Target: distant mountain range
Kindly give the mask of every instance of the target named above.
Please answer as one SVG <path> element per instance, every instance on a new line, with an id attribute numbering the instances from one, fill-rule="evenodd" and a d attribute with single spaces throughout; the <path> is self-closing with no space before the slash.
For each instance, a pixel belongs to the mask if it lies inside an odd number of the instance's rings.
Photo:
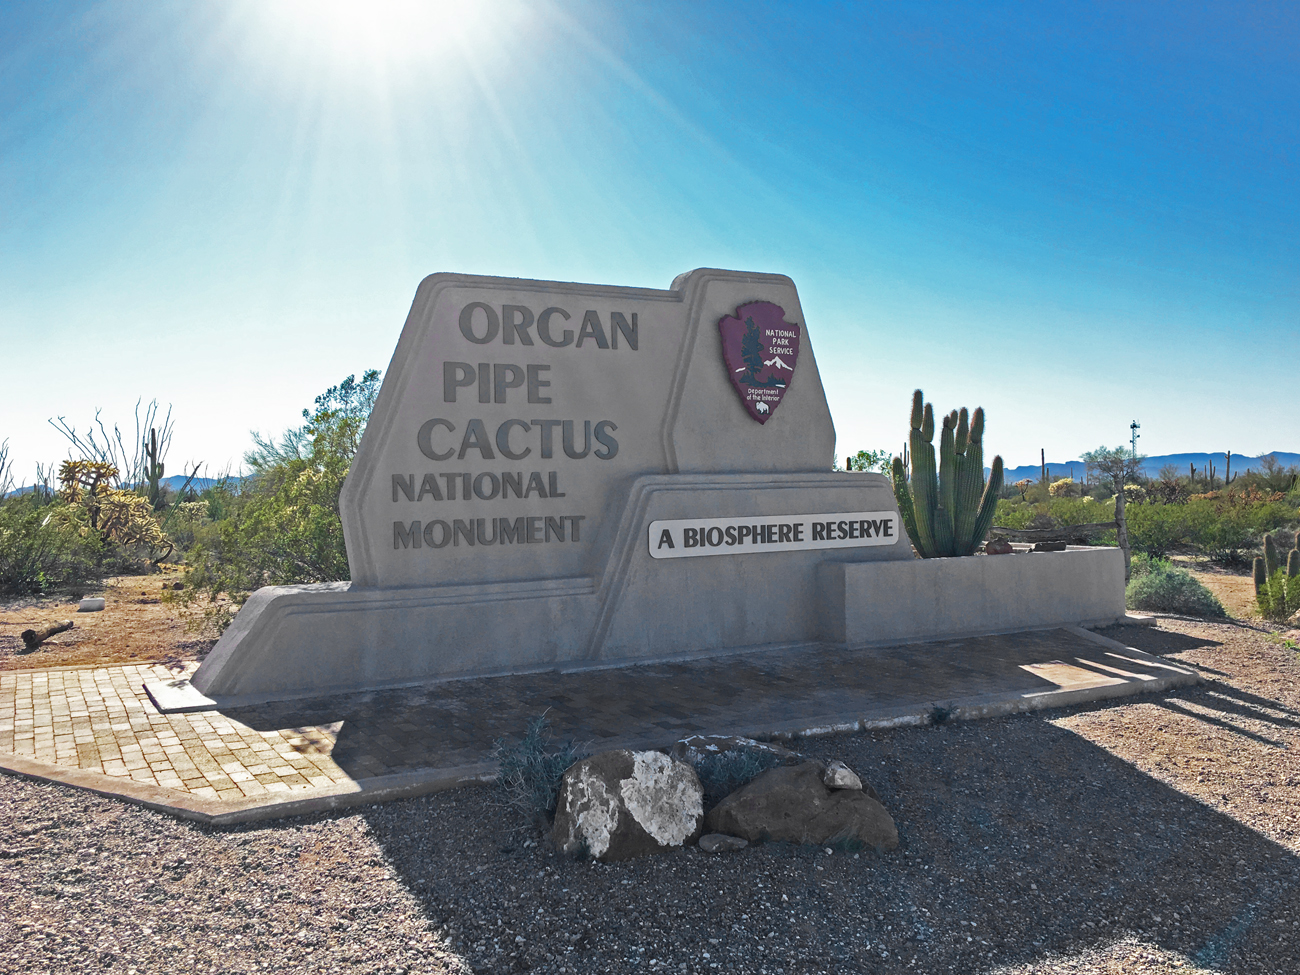
<path id="1" fill-rule="evenodd" d="M 177 492 L 186 483 L 186 477 L 182 475 L 174 475 L 162 479 L 161 484 Z M 191 489 L 200 492 L 217 483 L 219 479 L 215 478 L 196 477 L 191 483 Z M 6 496 L 22 495 L 30 492 L 35 489 L 29 485 L 10 491 Z M 232 482 L 239 482 L 242 478 L 232 475 L 228 480 Z"/>
<path id="2" fill-rule="evenodd" d="M 1224 453 L 1185 453 L 1151 456 L 1146 458 L 1142 466 L 1145 475 L 1156 478 L 1163 467 L 1172 466 L 1181 473 L 1186 473 L 1190 463 L 1195 466 L 1199 474 L 1205 471 L 1210 463 L 1214 463 L 1216 477 L 1223 477 L 1226 465 Z M 1082 481 L 1087 465 L 1081 460 L 1067 462 L 1048 462 L 1049 479 L 1056 480 L 1067 476 Z M 1041 466 L 1034 464 L 1005 469 L 1004 482 L 1010 484 L 1026 478 L 1037 481 L 1041 475 Z M 1261 468 L 1261 458 L 1270 454 L 1251 457 L 1232 453 L 1232 470 L 1233 474 Z M 1277 451 L 1271 454 L 1281 467 L 1300 467 L 1300 453 Z M 202 491 L 217 483 L 219 479 L 198 477 L 190 485 L 195 491 Z M 186 481 L 184 475 L 172 475 L 161 482 L 174 491 L 179 490 Z M 28 493 L 33 489 L 29 486 L 10 491 L 10 496 Z M 237 482 L 243 478 L 231 476 L 228 481 Z"/>
<path id="3" fill-rule="evenodd" d="M 222 479 L 216 478 L 195 477 L 190 484 L 191 488 L 200 492 L 217 483 Z M 186 477 L 182 475 L 175 475 L 162 479 L 161 483 L 174 491 L 179 490 L 186 483 Z M 233 483 L 239 482 L 243 478 L 231 475 L 227 480 Z"/>
<path id="4" fill-rule="evenodd" d="M 1225 453 L 1184 453 L 1150 456 L 1145 459 L 1142 465 L 1143 474 L 1156 478 L 1163 467 L 1172 466 L 1181 474 L 1187 473 L 1190 465 L 1194 465 L 1199 474 L 1207 469 L 1209 464 L 1214 464 L 1216 477 L 1224 477 L 1226 465 Z M 1047 462 L 1049 478 L 1053 480 L 1072 476 L 1077 480 L 1082 480 L 1087 465 L 1080 460 L 1063 463 Z M 1005 469 L 1004 483 L 1012 483 L 1026 478 L 1037 481 L 1041 475 L 1041 465 L 1034 464 Z M 1234 474 L 1261 469 L 1261 459 L 1269 454 L 1254 457 L 1247 457 L 1233 452 L 1231 460 L 1231 469 Z M 1300 453 L 1277 451 L 1271 454 L 1281 467 L 1300 466 Z"/>

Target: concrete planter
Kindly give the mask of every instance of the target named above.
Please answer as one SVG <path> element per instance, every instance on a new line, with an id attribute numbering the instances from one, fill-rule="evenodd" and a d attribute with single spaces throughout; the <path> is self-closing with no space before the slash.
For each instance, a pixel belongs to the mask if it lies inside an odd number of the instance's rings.
<path id="1" fill-rule="evenodd" d="M 825 640 L 853 647 L 941 639 L 1071 625 L 1099 625 L 1125 618 L 1123 554 L 1113 547 L 1042 553 L 870 563 L 830 563 L 819 567 Z"/>

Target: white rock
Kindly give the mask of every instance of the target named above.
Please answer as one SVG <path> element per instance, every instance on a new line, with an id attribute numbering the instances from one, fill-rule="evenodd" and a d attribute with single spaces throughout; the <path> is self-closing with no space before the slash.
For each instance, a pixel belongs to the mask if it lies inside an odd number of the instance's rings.
<path id="1" fill-rule="evenodd" d="M 862 791 L 863 786 L 859 777 L 841 761 L 833 760 L 826 764 L 826 768 L 823 777 L 824 784 L 829 788 L 833 789 Z"/>
<path id="2" fill-rule="evenodd" d="M 703 791 L 693 768 L 659 753 L 620 750 L 601 753 L 577 763 L 566 772 L 561 787 L 553 830 L 554 843 L 569 853 L 585 847 L 594 858 L 605 861 L 621 860 L 666 848 L 680 846 L 697 833 L 703 814 Z"/>
<path id="3" fill-rule="evenodd" d="M 633 752 L 633 774 L 619 783 L 622 798 L 631 816 L 647 833 L 664 846 L 680 846 L 697 830 L 702 813 L 702 788 L 693 770 L 683 763 L 676 762 L 660 752 Z"/>

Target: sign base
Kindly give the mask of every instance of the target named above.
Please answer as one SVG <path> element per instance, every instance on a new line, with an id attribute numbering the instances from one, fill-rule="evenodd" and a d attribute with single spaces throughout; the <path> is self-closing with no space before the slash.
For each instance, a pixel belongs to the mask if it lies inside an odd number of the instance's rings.
<path id="1" fill-rule="evenodd" d="M 683 474 L 638 476 L 631 484 L 620 523 L 603 543 L 603 572 L 590 577 L 393 589 L 342 583 L 263 588 L 254 593 L 191 680 L 192 689 L 207 699 L 242 703 L 323 695 L 454 678 L 643 662 L 710 652 L 820 642 L 836 628 L 826 617 L 819 566 L 914 559 L 905 534 L 886 545 L 868 536 L 859 546 L 781 550 L 780 528 L 760 529 L 775 536 L 774 551 L 719 545 L 717 555 L 678 560 L 651 557 L 650 523 L 744 519 L 757 526 L 782 525 L 784 515 L 822 512 L 838 534 L 849 513 L 897 514 L 891 486 L 882 474 L 805 473 L 801 474 Z"/>

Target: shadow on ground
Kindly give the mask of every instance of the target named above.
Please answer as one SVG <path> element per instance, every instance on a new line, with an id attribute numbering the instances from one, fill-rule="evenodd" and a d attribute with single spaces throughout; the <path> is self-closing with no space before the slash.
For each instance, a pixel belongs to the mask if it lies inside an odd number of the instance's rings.
<path id="1" fill-rule="evenodd" d="M 1112 626 L 1096 629 L 1097 633 L 1108 638 L 1153 655 L 1166 655 L 1201 649 L 1207 649 L 1223 646 L 1222 642 L 1207 636 L 1194 636 L 1167 629 L 1152 627 L 1128 626 Z"/>
<path id="2" fill-rule="evenodd" d="M 1125 660 L 1076 631 L 1059 629 L 861 650 L 816 647 L 568 673 L 554 672 L 465 680 L 223 711 L 226 716 L 259 731 L 334 727 L 333 761 L 353 780 L 430 768 L 450 769 L 490 762 L 493 741 L 521 732 L 529 720 L 544 713 L 555 735 L 578 742 L 591 751 L 630 745 L 663 745 L 690 734 L 726 733 L 767 734 L 820 726 L 850 726 L 861 717 L 922 716 L 938 701 L 992 700 L 1015 706 L 1030 695 L 1074 687 L 1080 676 L 1100 678 L 1078 686 L 1093 687 L 1124 683 L 1116 675 L 1144 669 L 1166 678 L 1170 673 Z"/>
<path id="3" fill-rule="evenodd" d="M 1252 975 L 1300 971 L 1300 861 L 1282 846 L 1154 779 L 1040 715 L 804 741 L 798 746 L 811 753 L 842 758 L 873 782 L 898 822 L 902 847 L 882 855 L 769 845 L 711 858 L 691 848 L 610 867 L 574 861 L 523 844 L 540 836 L 526 821 L 491 804 L 491 790 L 476 789 L 367 808 L 365 816 L 393 866 L 433 923 L 450 926 L 458 949 L 479 971 L 672 972 L 975 972 L 1079 953 L 1129 935 L 1211 969 Z M 1229 717 L 1241 694 L 1222 700 Z"/>

